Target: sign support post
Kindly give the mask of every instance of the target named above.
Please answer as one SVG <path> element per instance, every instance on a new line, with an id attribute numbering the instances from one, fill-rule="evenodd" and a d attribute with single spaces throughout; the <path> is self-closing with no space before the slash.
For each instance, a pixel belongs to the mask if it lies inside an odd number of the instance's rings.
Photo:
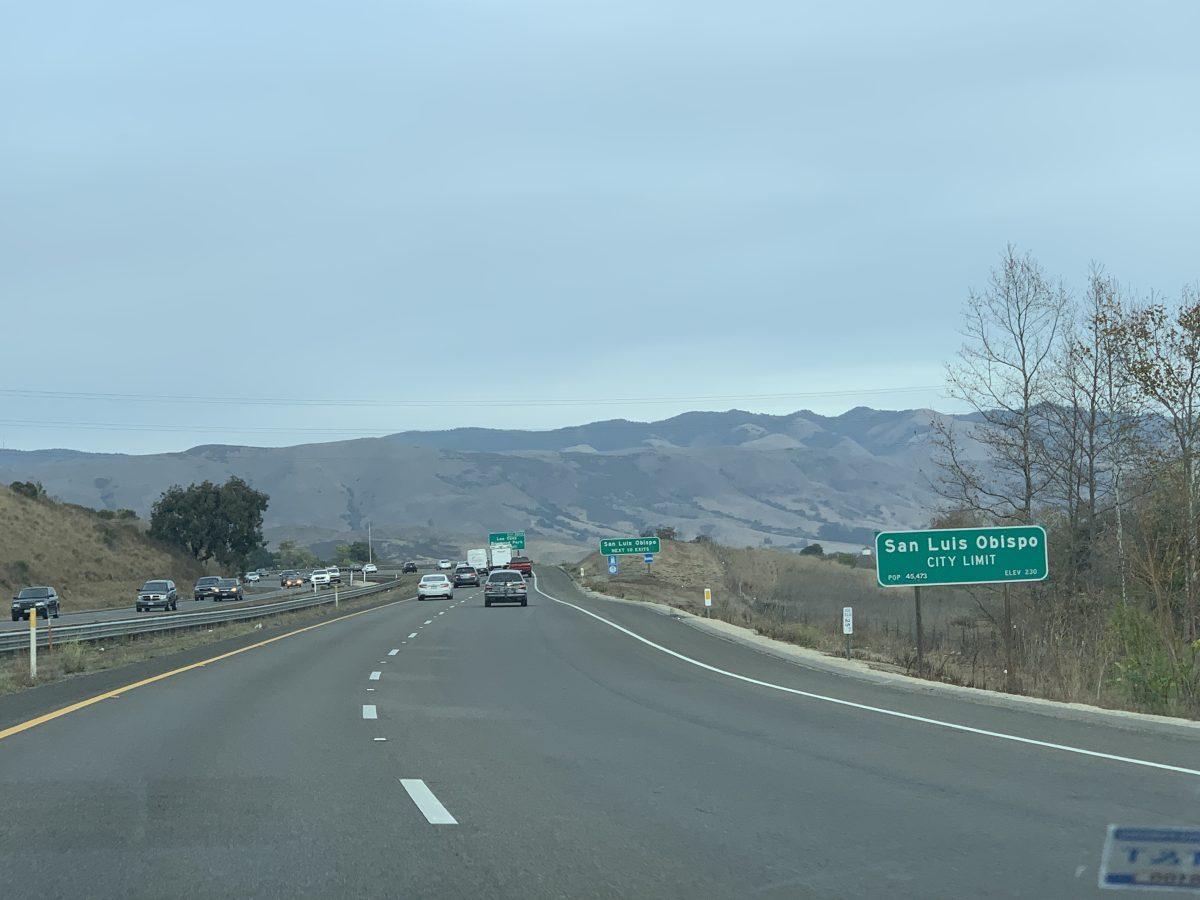
<path id="1" fill-rule="evenodd" d="M 920 591 L 920 586 L 914 586 L 915 619 L 916 629 L 916 644 L 917 664 L 918 676 L 924 673 L 923 633 Z"/>
<path id="2" fill-rule="evenodd" d="M 30 627 L 29 631 L 30 647 L 30 675 L 31 679 L 36 679 L 37 675 L 37 611 L 36 604 L 29 607 L 29 617 Z"/>
<path id="3" fill-rule="evenodd" d="M 1005 641 L 1005 691 L 1013 694 L 1015 686 L 1015 677 L 1013 653 L 1013 631 L 1008 583 L 1004 583 L 1003 588 L 1003 598 Z"/>

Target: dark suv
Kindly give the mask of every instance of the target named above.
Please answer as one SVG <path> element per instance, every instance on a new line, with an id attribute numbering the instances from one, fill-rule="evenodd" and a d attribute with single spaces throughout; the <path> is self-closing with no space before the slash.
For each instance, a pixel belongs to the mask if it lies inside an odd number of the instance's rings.
<path id="1" fill-rule="evenodd" d="M 147 611 L 153 608 L 160 607 L 165 611 L 177 609 L 177 590 L 174 582 L 170 580 L 152 580 L 147 582 L 139 589 L 135 606 L 138 612 Z"/>
<path id="2" fill-rule="evenodd" d="M 477 587 L 481 584 L 479 574 L 475 568 L 471 566 L 464 566 L 460 565 L 454 570 L 453 577 L 454 587 L 473 586 Z"/>
<path id="3" fill-rule="evenodd" d="M 511 570 L 496 570 L 491 573 L 484 584 L 484 599 L 485 607 L 489 607 L 494 603 L 510 603 L 519 602 L 521 606 L 527 606 L 528 588 L 523 577 L 519 572 Z"/>
<path id="4" fill-rule="evenodd" d="M 241 586 L 236 578 L 223 578 L 218 581 L 216 597 L 214 599 L 218 601 L 225 600 L 243 600 L 243 591 Z"/>
<path id="5" fill-rule="evenodd" d="M 24 587 L 13 599 L 11 612 L 13 621 L 29 618 L 31 608 L 36 609 L 39 618 L 54 617 L 59 617 L 60 611 L 60 601 L 55 588 L 47 586 Z"/>
<path id="6" fill-rule="evenodd" d="M 217 586 L 220 580 L 220 576 L 206 576 L 199 579 L 194 586 L 194 600 L 199 601 L 207 599 L 215 599 L 217 592 Z"/>
<path id="7" fill-rule="evenodd" d="M 404 563 L 402 569 L 402 573 L 415 573 L 419 570 L 416 564 L 417 563 L 409 561 Z"/>

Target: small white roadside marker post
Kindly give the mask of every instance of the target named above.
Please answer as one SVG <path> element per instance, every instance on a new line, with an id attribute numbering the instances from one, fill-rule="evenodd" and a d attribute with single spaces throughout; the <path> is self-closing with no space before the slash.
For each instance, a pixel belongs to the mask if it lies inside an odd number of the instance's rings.
<path id="1" fill-rule="evenodd" d="M 704 588 L 704 598 L 705 616 L 709 618 L 709 610 L 712 606 L 712 593 L 710 588 Z"/>
<path id="2" fill-rule="evenodd" d="M 850 660 L 851 654 L 851 636 L 853 633 L 853 608 L 848 606 L 843 608 L 842 615 L 842 621 L 843 633 L 846 639 L 846 659 Z"/>
<path id="3" fill-rule="evenodd" d="M 37 675 L 37 610 L 36 604 L 29 607 L 29 616 L 30 628 L 29 632 L 30 642 L 30 675 L 31 679 L 36 679 Z"/>
<path id="4" fill-rule="evenodd" d="M 336 584 L 334 587 L 335 605 L 336 609 L 339 605 L 339 596 L 338 587 Z"/>

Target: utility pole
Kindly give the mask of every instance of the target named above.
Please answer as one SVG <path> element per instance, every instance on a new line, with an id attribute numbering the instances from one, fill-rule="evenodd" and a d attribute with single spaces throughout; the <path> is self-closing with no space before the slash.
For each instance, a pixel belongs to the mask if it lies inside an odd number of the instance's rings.
<path id="1" fill-rule="evenodd" d="M 373 563 L 372 543 L 371 532 L 371 523 L 368 519 L 368 537 L 369 557 L 368 562 Z"/>

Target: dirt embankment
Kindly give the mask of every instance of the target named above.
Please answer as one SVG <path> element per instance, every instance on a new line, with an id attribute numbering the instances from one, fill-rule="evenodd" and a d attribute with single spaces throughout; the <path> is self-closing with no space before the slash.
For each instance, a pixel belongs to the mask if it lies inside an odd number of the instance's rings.
<path id="1" fill-rule="evenodd" d="M 0 487 L 0 590 L 9 599 L 23 586 L 48 585 L 55 587 L 63 599 L 63 612 L 109 607 L 132 606 L 136 590 L 148 578 L 172 578 L 183 592 L 189 590 L 195 579 L 206 573 L 204 566 L 182 553 L 147 537 L 143 524 L 134 519 L 105 518 L 101 512 L 78 506 L 22 496 L 5 487 Z"/>

